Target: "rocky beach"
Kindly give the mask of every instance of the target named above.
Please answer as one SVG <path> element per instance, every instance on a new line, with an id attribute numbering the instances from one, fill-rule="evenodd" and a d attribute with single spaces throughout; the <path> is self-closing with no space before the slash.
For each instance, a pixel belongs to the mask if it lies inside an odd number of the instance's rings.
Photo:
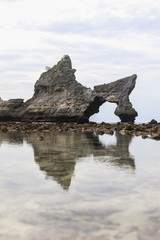
<path id="1" fill-rule="evenodd" d="M 160 214 L 159 203 L 159 173 L 160 169 L 159 156 L 160 123 L 153 119 L 147 123 L 136 123 L 135 120 L 138 115 L 137 111 L 132 106 L 129 96 L 135 86 L 137 78 L 136 74 L 109 83 L 96 86 L 92 89 L 84 86 L 76 81 L 70 57 L 65 55 L 57 64 L 42 74 L 35 84 L 33 97 L 25 102 L 21 99 L 11 99 L 7 101 L 0 100 L 0 143 L 1 147 L 0 156 L 1 161 L 0 178 L 0 192 L 2 199 L 0 209 L 2 216 L 0 222 L 3 227 L 0 231 L 0 238 L 8 240 L 19 239 L 25 240 L 40 239 L 50 239 L 54 237 L 60 240 L 64 239 L 73 240 L 77 239 L 96 240 L 117 239 L 136 239 L 149 240 L 154 235 L 154 239 L 158 240 L 160 235 L 159 228 L 159 218 Z M 114 123 L 103 122 L 99 123 L 89 120 L 92 115 L 99 112 L 100 106 L 106 102 L 116 103 L 115 114 L 120 118 L 120 122 Z M 12 220 L 13 224 L 9 224 Z"/>
<path id="2" fill-rule="evenodd" d="M 115 131 L 123 134 L 127 134 L 139 136 L 143 138 L 160 139 L 160 123 L 153 119 L 149 123 L 137 124 L 134 123 L 135 119 L 138 114 L 132 105 L 129 99 L 129 96 L 135 87 L 137 76 L 136 74 L 107 84 L 95 85 L 93 90 L 84 86 L 77 81 L 75 75 L 76 70 L 72 68 L 72 63 L 70 58 L 68 55 L 64 55 L 64 57 L 55 65 L 51 68 L 47 68 L 46 71 L 41 74 L 39 79 L 35 82 L 33 97 L 25 102 L 23 99 L 10 99 L 7 101 L 0 100 L 0 131 L 3 132 L 44 132 L 69 132 L 96 133 L 100 135 L 107 134 L 113 135 Z M 111 124 L 103 122 L 99 124 L 95 122 L 90 122 L 89 119 L 92 115 L 99 112 L 99 108 L 105 101 L 117 104 L 116 105 L 115 114 L 120 118 L 121 122 Z"/>
<path id="3" fill-rule="evenodd" d="M 60 132 L 83 133 L 95 133 L 99 135 L 102 135 L 107 134 L 112 135 L 117 132 L 123 135 L 126 135 L 141 136 L 143 139 L 148 138 L 156 140 L 160 140 L 160 123 L 153 119 L 148 123 L 137 124 L 133 123 L 121 123 L 121 122 L 110 124 L 112 123 L 106 123 L 104 122 L 100 123 L 92 122 L 80 124 L 74 123 L 64 123 L 42 122 L 0 122 L 0 132 L 16 133 L 26 133 L 39 132 L 39 136 L 43 141 L 43 133 L 48 132 L 56 133 Z"/>

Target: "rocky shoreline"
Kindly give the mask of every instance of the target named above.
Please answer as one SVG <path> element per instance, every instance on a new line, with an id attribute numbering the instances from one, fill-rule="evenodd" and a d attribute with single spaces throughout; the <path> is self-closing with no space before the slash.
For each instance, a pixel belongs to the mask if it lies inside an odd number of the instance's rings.
<path id="1" fill-rule="evenodd" d="M 99 135 L 107 134 L 112 135 L 116 132 L 118 132 L 123 135 L 127 135 L 127 134 L 135 136 L 140 136 L 144 139 L 148 138 L 156 140 L 160 140 L 160 122 L 159 124 L 156 120 L 152 120 L 148 123 L 137 124 L 131 123 L 107 123 L 103 122 L 101 123 L 91 122 L 82 124 L 72 123 L 63 123 L 41 122 L 0 122 L 0 132 L 19 133 L 17 132 L 26 133 L 39 132 L 39 136 L 43 139 L 43 137 L 41 133 L 50 132 L 64 132 L 85 133 L 95 133 Z"/>

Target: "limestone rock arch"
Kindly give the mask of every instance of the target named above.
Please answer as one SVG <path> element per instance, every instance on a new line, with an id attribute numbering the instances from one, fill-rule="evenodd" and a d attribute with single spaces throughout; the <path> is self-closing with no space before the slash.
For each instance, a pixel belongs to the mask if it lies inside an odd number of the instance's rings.
<path id="1" fill-rule="evenodd" d="M 99 111 L 99 108 L 105 101 L 117 103 L 117 107 L 114 113 L 124 122 L 133 122 L 138 114 L 133 107 L 129 99 L 129 96 L 135 86 L 137 76 L 134 75 L 106 84 L 95 86 L 93 90 L 84 86 L 76 81 L 75 72 L 76 70 L 72 68 L 71 58 L 66 54 L 58 63 L 51 68 L 48 68 L 46 72 L 42 73 L 40 77 L 35 84 L 33 97 L 24 103 L 22 99 L 11 99 L 7 101 L 0 100 L 0 121 L 42 121 L 65 122 L 79 122 L 81 123 L 88 122 L 90 116 Z"/>

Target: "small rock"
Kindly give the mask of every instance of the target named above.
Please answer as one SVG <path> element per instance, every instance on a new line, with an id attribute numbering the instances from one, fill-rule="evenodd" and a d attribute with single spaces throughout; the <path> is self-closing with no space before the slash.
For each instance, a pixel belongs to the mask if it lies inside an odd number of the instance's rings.
<path id="1" fill-rule="evenodd" d="M 157 121 L 154 119 L 153 119 L 148 123 L 151 124 L 157 124 Z"/>
<path id="2" fill-rule="evenodd" d="M 134 128 L 132 124 L 127 124 L 127 127 L 126 125 L 125 130 L 130 130 L 128 131 L 133 130 L 134 130 Z"/>
<path id="3" fill-rule="evenodd" d="M 101 130 L 98 130 L 96 133 L 99 135 L 104 135 L 105 132 Z"/>
<path id="4" fill-rule="evenodd" d="M 7 130 L 8 130 L 6 126 L 2 126 L 1 129 L 2 132 L 7 132 Z"/>
<path id="5" fill-rule="evenodd" d="M 152 134 L 151 139 L 158 140 L 160 140 L 160 134 Z"/>
<path id="6" fill-rule="evenodd" d="M 143 134 L 142 137 L 144 139 L 148 138 L 148 135 L 147 134 Z"/>

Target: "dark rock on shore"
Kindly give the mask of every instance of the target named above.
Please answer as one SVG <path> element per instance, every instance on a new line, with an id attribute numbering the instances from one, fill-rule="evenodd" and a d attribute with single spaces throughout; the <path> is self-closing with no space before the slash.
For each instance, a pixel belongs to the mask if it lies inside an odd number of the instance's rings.
<path id="1" fill-rule="evenodd" d="M 114 123 L 116 124 L 104 123 L 104 122 L 100 124 L 93 122 L 85 123 L 81 124 L 73 123 L 54 123 L 30 122 L 0 122 L 0 132 L 4 132 L 15 133 L 13 132 L 29 133 L 38 132 L 39 134 L 39 138 L 42 142 L 44 139 L 41 133 L 50 132 L 64 132 L 85 133 L 95 133 L 99 135 L 107 134 L 112 135 L 115 133 L 119 133 L 122 135 L 143 136 L 141 137 L 145 139 L 148 138 L 158 140 L 160 140 L 160 123 L 147 123 L 139 124 L 127 123 L 129 124 L 121 123 Z"/>
<path id="2" fill-rule="evenodd" d="M 74 74 L 76 70 L 72 68 L 71 60 L 69 56 L 65 55 L 58 63 L 46 72 L 42 73 L 35 85 L 33 97 L 23 104 L 23 99 L 12 99 L 8 101 L 0 100 L 0 121 L 41 121 L 64 122 L 73 122 L 84 123 L 89 121 L 89 117 L 95 113 L 99 112 L 99 108 L 105 101 L 116 103 L 117 107 L 115 111 L 115 114 L 120 117 L 122 122 L 134 122 L 136 116 L 138 115 L 132 106 L 131 102 L 129 100 L 129 96 L 135 86 L 137 76 L 133 75 L 129 77 L 121 79 L 111 83 L 95 86 L 93 90 L 82 85 L 76 81 Z"/>

